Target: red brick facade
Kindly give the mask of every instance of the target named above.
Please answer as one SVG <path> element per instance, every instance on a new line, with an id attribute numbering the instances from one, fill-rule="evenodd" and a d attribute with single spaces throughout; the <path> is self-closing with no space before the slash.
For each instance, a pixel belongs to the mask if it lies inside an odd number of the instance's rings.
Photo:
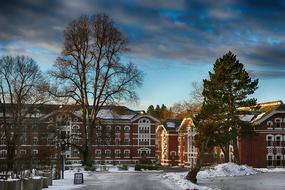
<path id="1" fill-rule="evenodd" d="M 256 126 L 255 130 L 256 134 L 254 136 L 240 139 L 239 144 L 240 156 L 240 160 L 242 164 L 246 164 L 255 167 L 285 167 L 285 148 L 284 150 L 285 142 L 285 107 L 282 101 L 272 102 L 267 103 L 259 104 L 258 113 L 254 119 L 253 117 L 252 123 Z"/>
<path id="2" fill-rule="evenodd" d="M 156 131 L 157 147 L 157 162 L 162 165 L 167 166 L 173 166 L 192 167 L 196 163 L 197 151 L 196 147 L 193 145 L 195 133 L 192 120 L 189 118 L 185 118 L 182 122 L 177 120 L 166 120 L 163 124 L 158 126 Z"/>
<path id="3" fill-rule="evenodd" d="M 104 109 L 100 116 L 100 124 L 94 126 L 93 152 L 92 153 L 94 161 L 102 163 L 133 163 L 142 162 L 155 163 L 155 127 L 159 121 L 155 118 L 143 112 L 137 112 L 121 106 L 115 107 L 104 107 Z M 73 138 L 70 143 L 82 144 L 82 139 L 77 136 L 84 134 L 80 114 L 81 113 L 70 108 L 57 105 L 47 105 L 52 108 L 31 120 L 31 124 L 26 127 L 26 131 L 22 135 L 24 140 L 16 154 L 29 158 L 33 155 L 38 158 L 43 157 L 54 159 L 58 158 L 58 155 L 62 153 L 57 144 L 57 139 L 60 136 L 76 136 L 79 138 Z M 77 149 L 72 146 L 67 146 L 66 144 L 64 154 L 66 159 L 70 161 L 79 163 L 82 157 Z M 0 160 L 4 160 L 6 156 L 5 143 L 3 139 L 0 139 Z M 105 134 L 104 139 L 102 133 Z M 98 130 L 100 127 L 101 131 Z"/>

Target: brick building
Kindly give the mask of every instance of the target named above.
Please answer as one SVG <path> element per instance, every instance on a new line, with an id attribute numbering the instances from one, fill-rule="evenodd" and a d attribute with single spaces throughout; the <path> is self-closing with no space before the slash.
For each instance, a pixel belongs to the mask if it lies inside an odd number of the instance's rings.
<path id="1" fill-rule="evenodd" d="M 162 124 L 157 127 L 156 132 L 156 141 L 157 145 L 156 149 L 157 159 L 158 164 L 165 166 L 173 166 L 192 167 L 196 162 L 197 152 L 197 148 L 193 145 L 195 134 L 196 134 L 194 130 L 193 125 L 192 119 L 186 117 L 183 121 L 177 120 L 167 120 Z"/>
<path id="2" fill-rule="evenodd" d="M 143 112 L 131 110 L 123 106 L 104 106 L 97 115 L 98 123 L 94 126 L 93 161 L 103 163 L 120 163 L 155 162 L 155 127 L 159 121 L 155 118 Z M 46 105 L 39 105 L 36 110 L 35 114 L 26 115 L 29 121 L 20 133 L 21 135 L 21 145 L 17 152 L 23 156 L 40 158 L 40 156 L 49 157 L 55 160 L 63 151 L 66 159 L 74 163 L 79 163 L 82 158 L 78 150 L 71 146 L 65 146 L 65 150 L 61 151 L 58 147 L 58 143 L 57 139 L 68 136 L 74 137 L 67 140 L 68 142 L 81 145 L 82 141 L 80 137 L 83 131 L 81 116 L 81 112 L 74 106 Z M 6 157 L 5 139 L 1 135 L 0 144 L 0 160 L 4 160 Z"/>
<path id="3" fill-rule="evenodd" d="M 255 125 L 255 129 L 256 135 L 249 137 L 240 139 L 239 144 L 240 156 L 240 160 L 242 164 L 247 164 L 254 167 L 285 167 L 285 148 L 284 150 L 285 144 L 285 104 L 281 101 L 275 101 L 273 102 L 260 103 L 255 106 L 241 108 L 239 109 L 248 113 L 243 115 L 242 114 L 241 119 L 250 121 Z"/>

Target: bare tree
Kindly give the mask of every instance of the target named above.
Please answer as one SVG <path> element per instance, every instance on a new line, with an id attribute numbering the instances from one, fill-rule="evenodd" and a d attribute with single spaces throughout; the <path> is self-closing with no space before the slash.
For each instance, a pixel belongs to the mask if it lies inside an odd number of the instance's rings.
<path id="1" fill-rule="evenodd" d="M 82 154 L 84 159 L 82 164 L 92 166 L 92 145 L 94 138 L 93 129 L 98 121 L 96 117 L 103 105 L 117 103 L 123 100 L 136 100 L 137 96 L 135 91 L 136 87 L 141 85 L 142 81 L 142 74 L 132 63 L 126 64 L 121 62 L 121 55 L 128 51 L 127 45 L 127 41 L 123 34 L 116 28 L 108 16 L 101 14 L 90 16 L 82 16 L 70 23 L 64 32 L 64 45 L 62 54 L 57 60 L 50 73 L 57 87 L 52 89 L 51 93 L 57 97 L 70 98 L 79 106 L 82 112 L 82 117 L 84 130 L 81 136 L 83 139 L 83 146 L 73 144 Z"/>
<path id="2" fill-rule="evenodd" d="M 47 86 L 42 74 L 38 66 L 33 59 L 23 56 L 11 57 L 13 56 L 5 56 L 0 59 L 0 92 L 1 126 L 1 138 L 5 141 L 7 153 L 6 159 L 7 161 L 7 169 L 12 170 L 15 163 L 15 151 L 20 147 L 21 143 L 25 138 L 27 126 L 29 126 L 31 117 L 36 105 L 43 102 L 47 99 Z"/>
<path id="3" fill-rule="evenodd" d="M 192 90 L 190 96 L 191 94 L 191 102 L 194 104 L 201 105 L 203 102 L 204 98 L 202 94 L 203 90 L 203 86 L 202 84 L 195 81 L 193 82 L 192 83 Z"/>

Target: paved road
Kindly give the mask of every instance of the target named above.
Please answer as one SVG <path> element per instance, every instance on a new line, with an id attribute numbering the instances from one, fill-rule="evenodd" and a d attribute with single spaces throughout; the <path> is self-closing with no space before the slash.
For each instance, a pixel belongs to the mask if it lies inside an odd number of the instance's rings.
<path id="1" fill-rule="evenodd" d="M 86 187 L 79 189 L 82 190 L 182 190 L 174 186 L 166 183 L 161 180 L 161 173 L 96 173 L 91 177 L 93 178 L 88 178 L 84 183 L 88 185 Z"/>
<path id="2" fill-rule="evenodd" d="M 248 176 L 232 177 L 227 177 L 217 178 L 210 180 L 203 180 L 199 182 L 201 186 L 202 185 L 214 188 L 219 188 L 223 190 L 285 190 L 285 172 L 279 173 L 262 173 L 255 175 Z"/>

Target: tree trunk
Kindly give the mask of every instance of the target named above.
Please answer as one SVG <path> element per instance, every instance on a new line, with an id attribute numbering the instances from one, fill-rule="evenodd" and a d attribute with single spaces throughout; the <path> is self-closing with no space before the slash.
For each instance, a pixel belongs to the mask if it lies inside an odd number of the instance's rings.
<path id="1" fill-rule="evenodd" d="M 222 149 L 224 153 L 224 162 L 226 163 L 230 161 L 229 154 L 230 156 L 229 151 L 229 144 L 226 144 L 224 148 L 225 149 Z"/>
<path id="2" fill-rule="evenodd" d="M 208 146 L 209 138 L 208 136 L 207 140 L 202 142 L 201 147 L 199 150 L 199 152 L 197 156 L 197 160 L 195 166 L 192 168 L 191 168 L 186 177 L 186 179 L 191 181 L 191 182 L 196 184 L 197 182 L 197 175 L 201 168 L 203 163 L 204 157 L 204 155 Z"/>
<path id="3" fill-rule="evenodd" d="M 238 145 L 238 141 L 237 138 L 234 138 L 233 141 L 234 156 L 234 161 L 236 164 L 240 164 L 239 153 Z"/>

